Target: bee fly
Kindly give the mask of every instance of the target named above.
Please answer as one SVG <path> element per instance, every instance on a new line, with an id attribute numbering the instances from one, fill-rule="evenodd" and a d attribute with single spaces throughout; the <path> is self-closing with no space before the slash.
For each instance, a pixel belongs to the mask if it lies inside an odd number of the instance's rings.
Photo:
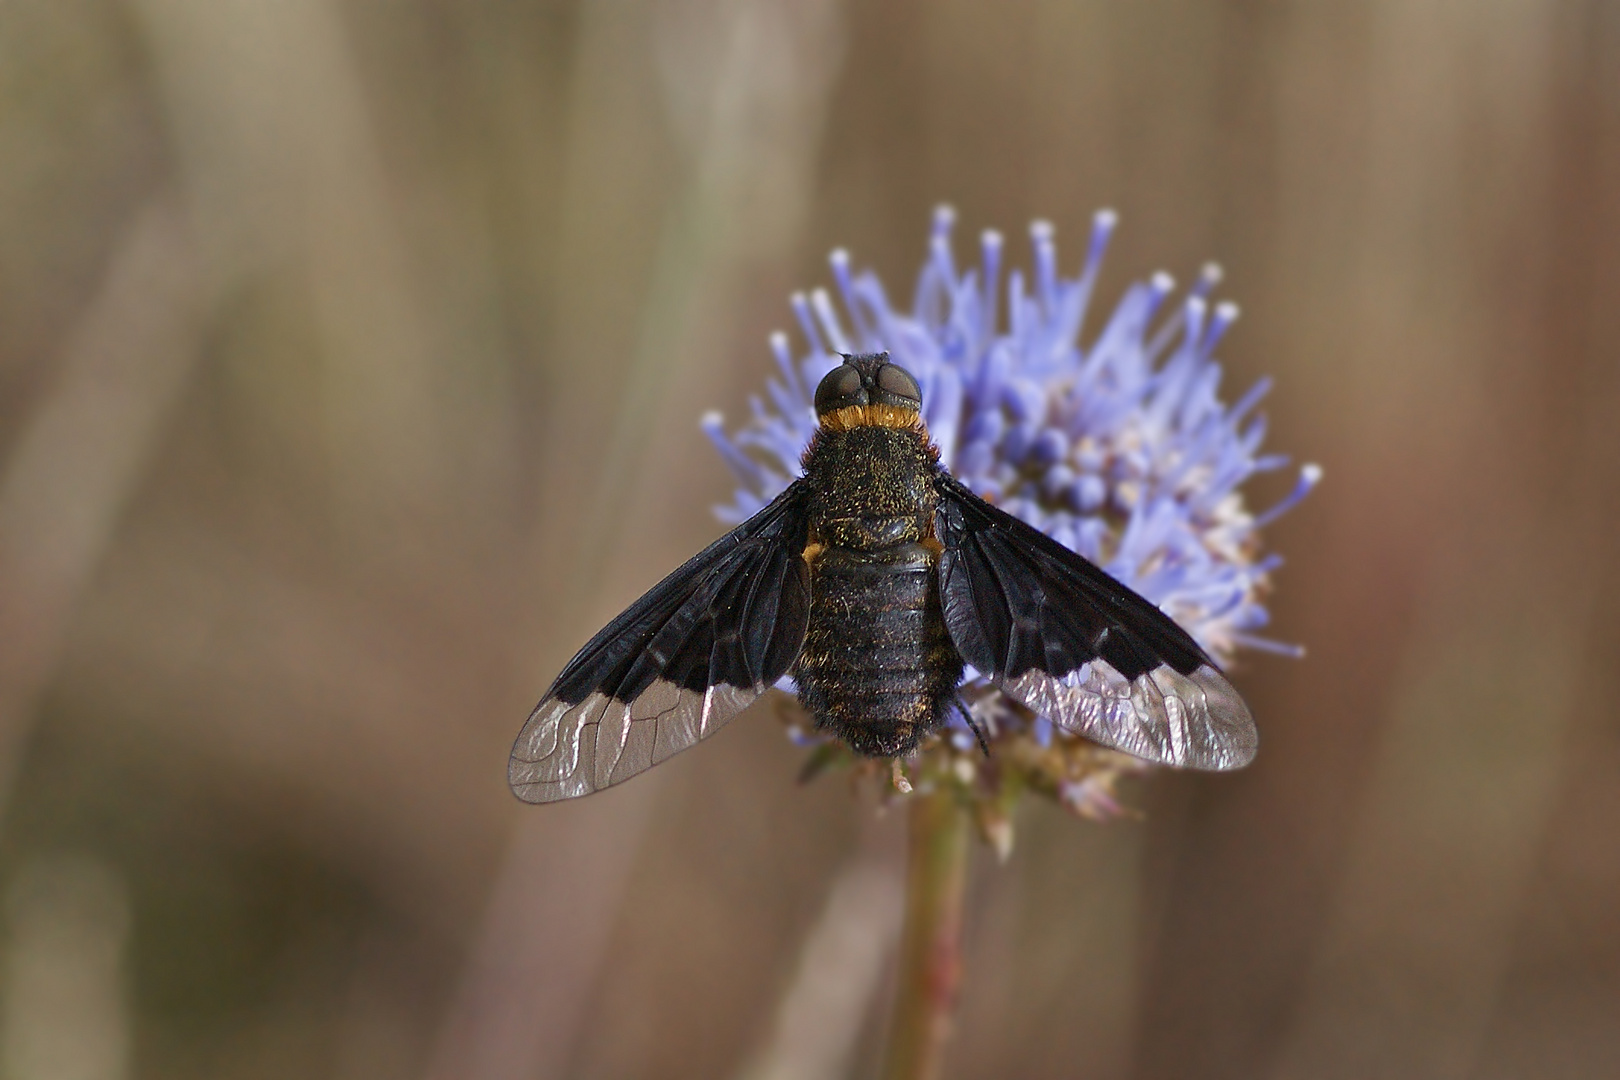
<path id="1" fill-rule="evenodd" d="M 904 757 L 961 706 L 956 692 L 967 663 L 1010 697 L 1069 731 L 1148 760 L 1186 768 L 1221 770 L 1242 767 L 1254 757 L 1258 739 L 1249 710 L 1206 653 L 1169 616 L 1076 553 L 972 493 L 942 467 L 921 416 L 921 391 L 913 377 L 882 353 L 850 356 L 821 381 L 814 399 L 820 426 L 803 455 L 803 475 L 759 512 L 676 570 L 593 637 L 566 666 L 529 718 L 512 751 L 508 777 L 516 795 L 532 803 L 585 795 L 638 774 L 709 735 L 788 673 L 814 723 L 865 756 Z"/>

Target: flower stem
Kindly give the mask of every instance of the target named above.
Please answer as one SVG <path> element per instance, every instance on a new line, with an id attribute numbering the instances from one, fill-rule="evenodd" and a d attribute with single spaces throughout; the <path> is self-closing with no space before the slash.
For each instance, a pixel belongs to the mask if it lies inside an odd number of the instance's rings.
<path id="1" fill-rule="evenodd" d="M 970 843 L 970 821 L 966 810 L 948 790 L 915 794 L 910 800 L 908 823 L 909 839 L 905 917 L 898 963 L 895 996 L 882 1075 L 885 1080 L 932 1080 L 939 1075 L 944 1043 L 948 1035 L 961 971 L 961 940 L 963 901 Z"/>

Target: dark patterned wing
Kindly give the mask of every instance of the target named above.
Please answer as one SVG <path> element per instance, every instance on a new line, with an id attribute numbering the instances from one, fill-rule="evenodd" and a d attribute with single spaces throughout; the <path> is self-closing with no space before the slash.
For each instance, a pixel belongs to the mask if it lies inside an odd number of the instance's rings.
<path id="1" fill-rule="evenodd" d="M 1158 608 L 1080 556 L 1028 524 L 983 501 L 951 476 L 938 479 L 937 536 L 944 548 L 940 565 L 941 598 L 948 631 L 963 658 L 1016 700 L 1068 730 L 1142 758 L 1184 768 L 1224 770 L 1246 766 L 1256 754 L 1258 736 L 1249 709 L 1209 657 L 1184 630 Z"/>
<path id="2" fill-rule="evenodd" d="M 661 762 L 712 733 L 785 674 L 803 646 L 810 604 L 809 577 L 803 554 L 807 541 L 806 491 L 800 482 L 664 579 L 596 635 L 566 666 L 520 732 L 509 761 L 509 783 L 521 800 L 538 803 L 585 795 L 616 783 Z"/>

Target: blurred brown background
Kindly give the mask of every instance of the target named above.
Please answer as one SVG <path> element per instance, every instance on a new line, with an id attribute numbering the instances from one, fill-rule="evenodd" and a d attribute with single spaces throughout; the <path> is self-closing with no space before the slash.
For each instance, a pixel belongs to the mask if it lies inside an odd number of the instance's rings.
<path id="1" fill-rule="evenodd" d="M 1274 373 L 1271 447 L 1325 464 L 1327 483 L 1268 534 L 1287 559 L 1273 607 L 1276 637 L 1310 646 L 1303 662 L 1251 655 L 1236 676 L 1263 727 L 1261 759 L 1237 777 L 1160 776 L 1133 793 L 1146 819 L 1099 827 L 1032 805 L 1008 866 L 978 865 L 953 1077 L 1482 1078 L 1620 1076 L 1620 570 L 1610 548 L 1620 522 L 1620 8 L 1602 0 L 1009 2 L 326 0 L 8 0 L 0 8 L 0 915 L 0 1074 L 33 1077 L 816 1077 L 869 1072 L 895 913 L 896 820 L 874 821 L 837 780 L 796 787 L 798 757 L 763 708 L 654 774 L 576 805 L 522 808 L 503 782 L 508 743 L 545 683 L 597 625 L 708 539 L 729 478 L 695 423 L 703 408 L 739 409 L 767 372 L 766 332 L 789 324 L 787 291 L 826 282 L 825 251 L 843 244 L 906 299 L 936 200 L 959 207 L 963 254 L 981 227 L 1006 229 L 1020 263 L 1027 220 L 1051 217 L 1071 268 L 1097 206 L 1124 215 L 1100 298 L 1162 266 L 1183 278 L 1212 256 L 1247 313 L 1224 347 L 1229 393 Z"/>

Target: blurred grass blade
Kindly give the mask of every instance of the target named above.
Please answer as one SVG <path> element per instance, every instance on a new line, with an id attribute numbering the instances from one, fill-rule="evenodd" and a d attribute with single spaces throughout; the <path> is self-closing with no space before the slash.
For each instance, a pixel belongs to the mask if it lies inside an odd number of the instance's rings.
<path id="1" fill-rule="evenodd" d="M 115 249 L 102 284 L 69 339 L 53 383 L 6 462 L 0 485 L 0 778 L 1 809 L 38 698 L 52 676 L 78 599 L 93 575 L 198 355 L 195 275 L 191 250 L 175 206 L 161 199 L 141 212 Z"/>

